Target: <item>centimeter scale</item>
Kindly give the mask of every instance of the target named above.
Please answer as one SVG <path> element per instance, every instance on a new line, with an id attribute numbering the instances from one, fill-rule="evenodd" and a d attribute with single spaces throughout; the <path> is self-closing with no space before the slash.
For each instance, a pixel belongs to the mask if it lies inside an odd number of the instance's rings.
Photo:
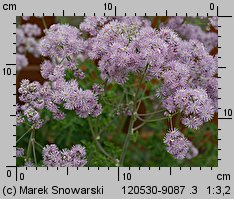
<path id="1" fill-rule="evenodd" d="M 232 150 L 231 148 L 234 135 L 232 135 L 232 107 L 233 103 L 232 76 L 234 70 L 231 66 L 231 59 L 233 39 L 232 34 L 232 29 L 233 19 L 231 14 L 226 12 L 232 6 L 232 1 L 224 2 L 224 5 L 213 2 L 195 1 L 194 8 L 185 1 L 180 1 L 179 5 L 175 4 L 174 6 L 168 2 L 148 2 L 148 6 L 154 9 L 147 13 L 147 7 L 143 8 L 142 5 L 129 2 L 129 6 L 125 1 L 120 1 L 116 4 L 112 2 L 95 2 L 96 6 L 94 11 L 89 5 L 89 1 L 78 3 L 75 0 L 68 5 L 61 1 L 55 9 L 54 4 L 43 1 L 34 2 L 38 7 L 33 6 L 29 1 L 25 2 L 9 3 L 1 2 L 1 13 L 2 27 L 1 48 L 3 56 L 1 60 L 1 87 L 4 103 L 1 103 L 1 117 L 3 121 L 2 128 L 1 150 L 3 154 L 1 160 L 1 198 L 41 198 L 146 198 L 233 198 L 233 172 L 234 164 Z M 164 16 L 219 16 L 218 36 L 219 38 L 219 68 L 219 98 L 218 159 L 219 167 L 85 167 L 79 168 L 15 167 L 15 139 L 16 135 L 15 130 L 15 85 L 15 36 L 16 16 L 30 16 L 97 16 Z M 77 8 L 72 7 L 76 5 Z"/>

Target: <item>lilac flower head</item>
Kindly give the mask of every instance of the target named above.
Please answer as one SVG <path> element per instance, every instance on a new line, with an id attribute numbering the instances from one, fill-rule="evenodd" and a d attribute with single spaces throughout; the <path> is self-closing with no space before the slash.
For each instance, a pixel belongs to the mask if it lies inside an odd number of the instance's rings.
<path id="1" fill-rule="evenodd" d="M 86 151 L 84 147 L 80 145 L 74 145 L 71 150 L 70 153 L 72 161 L 72 164 L 80 166 L 84 166 L 87 163 L 86 158 Z"/>
<path id="2" fill-rule="evenodd" d="M 38 41 L 35 37 L 35 36 L 39 36 L 41 33 L 41 29 L 36 25 L 30 24 L 26 24 L 21 26 L 16 29 L 16 44 L 17 52 L 21 54 L 25 54 L 28 52 L 35 56 L 35 57 L 39 57 L 40 55 Z"/>
<path id="3" fill-rule="evenodd" d="M 162 77 L 164 81 L 164 84 L 162 89 L 171 89 L 171 93 L 172 92 L 179 88 L 185 87 L 188 85 L 188 81 L 190 77 L 190 72 L 188 66 L 184 64 L 177 61 L 171 61 L 167 63 L 164 65 L 165 71 L 162 73 Z M 167 88 L 164 88 L 165 87 Z"/>
<path id="4" fill-rule="evenodd" d="M 144 27 L 139 30 L 139 32 L 136 38 L 132 43 L 132 44 L 134 48 L 132 49 L 136 52 L 134 55 L 137 59 L 138 67 L 134 67 L 133 70 L 134 72 L 139 71 L 143 71 L 143 70 L 147 64 L 149 68 L 147 75 L 149 77 L 159 78 L 161 74 L 162 67 L 165 61 L 165 59 L 168 53 L 168 45 L 164 40 L 160 38 L 157 31 L 150 27 Z"/>
<path id="5" fill-rule="evenodd" d="M 17 53 L 16 56 L 16 70 L 19 71 L 26 67 L 28 64 L 28 60 L 25 55 L 22 55 Z"/>
<path id="6" fill-rule="evenodd" d="M 183 115 L 182 122 L 185 126 L 196 129 L 205 122 L 209 121 L 213 116 L 215 111 L 213 105 L 212 106 L 212 101 L 208 96 L 205 90 L 204 90 L 200 88 L 196 89 L 192 89 L 186 88 L 188 89 L 181 89 L 177 91 L 174 97 L 174 102 L 176 106 L 180 111 Z"/>
<path id="7" fill-rule="evenodd" d="M 70 110 L 75 110 L 76 113 L 79 117 L 84 118 L 89 117 L 87 116 L 91 115 L 95 117 L 98 116 L 101 112 L 102 109 L 100 104 L 98 104 L 97 97 L 91 90 L 84 90 L 78 87 L 78 82 L 74 80 L 70 80 L 72 81 L 64 82 L 60 92 L 56 94 L 56 98 L 61 99 L 64 103 L 64 108 Z"/>
<path id="8" fill-rule="evenodd" d="M 38 120 L 39 120 L 40 116 L 40 115 L 34 108 L 30 107 L 28 108 L 24 111 L 24 114 L 27 118 L 29 122 L 34 122 Z"/>
<path id="9" fill-rule="evenodd" d="M 16 125 L 18 126 L 22 124 L 24 122 L 24 118 L 22 114 L 20 105 L 18 104 L 16 104 Z"/>
<path id="10" fill-rule="evenodd" d="M 50 75 L 53 75 L 54 70 L 54 66 L 50 61 L 46 60 L 41 64 L 40 70 L 41 68 L 41 74 L 43 78 L 48 79 Z"/>
<path id="11" fill-rule="evenodd" d="M 35 82 L 30 83 L 29 80 L 25 79 L 24 78 L 21 82 L 20 88 L 18 90 L 21 95 L 20 98 L 21 101 L 24 102 L 30 103 L 31 101 L 36 99 L 40 94 L 39 92 L 40 88 L 40 86 L 39 82 L 33 81 Z"/>
<path id="12" fill-rule="evenodd" d="M 38 40 L 37 40 L 33 37 L 28 37 L 25 44 L 26 45 L 25 48 L 26 51 L 34 55 L 34 57 L 37 57 L 38 58 L 41 54 L 39 47 Z"/>
<path id="13" fill-rule="evenodd" d="M 41 31 L 40 26 L 39 28 L 36 24 L 32 24 L 28 23 L 23 25 L 22 24 L 22 28 L 26 36 L 30 37 L 35 36 L 39 36 L 41 35 Z"/>
<path id="14" fill-rule="evenodd" d="M 148 64 L 155 68 L 155 72 L 164 61 L 164 55 L 166 54 L 167 46 L 157 35 L 156 33 L 150 26 L 146 27 L 144 23 L 140 25 L 133 20 L 125 20 L 121 21 L 115 20 L 105 25 L 99 32 L 96 37 L 92 39 L 92 44 L 91 49 L 89 53 L 90 58 L 99 60 L 99 67 L 101 74 L 102 79 L 107 80 L 110 82 L 115 81 L 120 84 L 122 84 L 126 82 L 128 78 L 128 74 L 131 73 L 142 72 L 146 66 Z"/>
<path id="15" fill-rule="evenodd" d="M 24 156 L 24 149 L 22 148 L 16 148 L 16 157 L 20 157 Z"/>
<path id="16" fill-rule="evenodd" d="M 42 87 L 39 82 L 33 81 L 35 82 L 30 83 L 29 80 L 25 79 L 21 81 L 20 87 L 18 90 L 20 94 L 20 95 L 19 99 L 23 102 L 25 102 L 25 104 L 20 107 L 20 112 L 17 112 L 17 124 L 19 124 L 23 122 L 24 121 L 22 116 L 21 115 L 21 114 L 25 116 L 27 118 L 28 122 L 32 123 L 33 128 L 37 129 L 41 127 L 44 123 L 45 122 L 41 119 L 39 110 L 43 109 L 46 107 L 47 103 L 52 103 L 45 98 L 41 92 Z"/>
<path id="17" fill-rule="evenodd" d="M 161 69 L 161 79 L 163 83 L 157 94 L 162 100 L 163 107 L 167 109 L 171 113 L 178 111 L 182 113 L 182 123 L 188 127 L 196 129 L 205 122 L 206 122 L 212 119 L 215 111 L 217 111 L 217 101 L 218 96 L 217 79 L 214 74 L 217 74 L 217 58 L 210 56 L 202 43 L 194 40 L 182 41 L 178 43 L 177 50 L 174 55 L 170 57 Z"/>
<path id="18" fill-rule="evenodd" d="M 74 76 L 77 78 L 81 79 L 81 80 L 85 78 L 85 73 L 80 69 L 76 69 L 74 72 Z"/>
<path id="19" fill-rule="evenodd" d="M 66 57 L 69 56 L 77 55 L 83 50 L 84 44 L 83 40 L 80 37 L 80 31 L 75 27 L 70 26 L 68 25 L 54 24 L 47 30 L 45 30 L 45 37 L 42 38 L 40 42 L 40 46 L 41 52 L 43 56 L 56 57 L 61 58 L 61 59 Z"/>
<path id="20" fill-rule="evenodd" d="M 62 160 L 61 159 L 61 153 L 58 148 L 55 144 L 50 144 L 52 145 L 46 145 L 46 147 L 44 147 L 42 152 L 43 156 L 43 161 L 44 165 L 54 167 L 59 166 Z"/>
<path id="21" fill-rule="evenodd" d="M 104 88 L 100 85 L 96 84 L 94 84 L 92 88 L 94 94 L 99 95 L 103 93 L 104 92 Z"/>
<path id="22" fill-rule="evenodd" d="M 85 158 L 86 158 L 86 153 L 85 148 L 80 145 L 77 145 L 73 146 L 71 150 L 67 149 L 59 150 L 57 146 L 54 144 L 50 145 L 46 145 L 46 148 L 45 146 L 42 153 L 43 155 L 43 163 L 45 166 L 56 167 L 80 167 L 84 166 L 87 162 Z"/>
<path id="23" fill-rule="evenodd" d="M 134 24 L 137 26 L 150 26 L 150 21 L 141 17 L 120 17 L 122 16 L 115 17 L 111 16 L 113 17 L 107 16 L 108 17 L 88 16 L 90 17 L 85 17 L 83 22 L 80 25 L 80 29 L 84 32 L 85 32 L 89 33 L 92 37 L 97 35 L 102 28 L 107 24 L 114 20 L 121 22 L 123 22 L 130 25 Z"/>
<path id="24" fill-rule="evenodd" d="M 167 25 L 167 26 L 175 31 L 177 31 L 180 35 L 184 37 L 188 40 L 192 39 L 194 40 L 198 40 L 203 43 L 206 48 L 210 51 L 218 44 L 218 37 L 217 33 L 211 32 L 206 32 L 202 30 L 200 26 L 197 26 L 192 24 L 184 23 L 185 19 L 185 17 L 171 17 L 168 22 Z M 212 22 L 212 18 L 211 18 L 208 19 Z M 213 21 L 217 21 L 215 20 L 213 20 Z"/>
<path id="25" fill-rule="evenodd" d="M 21 45 L 25 44 L 26 40 L 26 37 L 22 28 L 16 28 L 16 46 L 19 47 Z M 21 52 L 22 54 L 22 51 Z"/>
<path id="26" fill-rule="evenodd" d="M 172 154 L 175 159 L 184 159 L 186 156 L 189 150 L 189 146 L 190 142 L 185 138 L 183 134 L 176 129 L 172 129 L 174 130 L 169 130 L 167 134 L 166 134 L 164 138 L 164 142 L 167 146 L 167 151 L 171 154 Z"/>
<path id="27" fill-rule="evenodd" d="M 218 29 L 218 17 L 217 16 L 213 16 L 213 17 L 208 18 L 209 22 L 209 24 L 215 28 L 216 29 Z"/>
<path id="28" fill-rule="evenodd" d="M 218 78 L 216 77 L 212 77 L 207 80 L 202 82 L 202 86 L 205 90 L 206 89 L 208 96 L 211 98 L 213 107 L 214 107 L 215 112 L 219 111 L 218 110 Z"/>
<path id="29" fill-rule="evenodd" d="M 175 56 L 178 50 L 178 47 L 181 41 L 182 41 L 180 37 L 171 29 L 167 27 L 165 27 L 161 28 L 158 32 L 157 30 L 157 34 L 168 46 L 168 52 L 166 56 L 169 60 Z"/>
<path id="30" fill-rule="evenodd" d="M 92 36 L 96 36 L 100 30 L 106 23 L 110 22 L 113 18 L 114 17 L 101 17 L 95 16 L 91 17 L 91 16 L 89 17 L 85 17 L 83 22 L 80 25 L 80 29 L 83 31 L 88 33 Z"/>

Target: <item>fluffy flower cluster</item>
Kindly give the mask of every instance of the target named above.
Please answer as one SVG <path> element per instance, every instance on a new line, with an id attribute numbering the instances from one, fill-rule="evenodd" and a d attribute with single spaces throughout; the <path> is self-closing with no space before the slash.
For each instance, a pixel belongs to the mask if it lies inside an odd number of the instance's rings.
<path id="1" fill-rule="evenodd" d="M 129 73 L 142 72 L 149 63 L 152 67 L 154 72 L 158 70 L 156 68 L 160 67 L 164 60 L 166 53 L 166 45 L 163 40 L 159 38 L 156 32 L 146 23 L 137 18 L 139 20 L 135 20 L 131 19 L 119 21 L 114 20 L 105 25 L 98 33 L 96 37 L 91 40 L 92 42 L 89 53 L 91 59 L 99 60 L 98 64 L 100 69 L 102 78 L 110 82 L 115 81 L 120 84 L 126 83 Z"/>
<path id="2" fill-rule="evenodd" d="M 38 40 L 34 37 L 40 36 L 41 32 L 41 30 L 37 25 L 27 24 L 26 24 L 21 26 L 16 29 L 16 42 L 17 52 L 23 54 L 24 54 L 27 52 L 31 53 L 32 54 L 36 57 L 39 57 L 40 55 Z"/>
<path id="3" fill-rule="evenodd" d="M 185 158 L 190 159 L 198 155 L 198 151 L 187 138 L 185 138 L 183 134 L 176 129 L 172 129 L 174 130 L 169 130 L 169 132 L 165 135 L 164 142 L 165 143 L 167 147 L 167 151 L 176 159 L 183 159 Z"/>
<path id="4" fill-rule="evenodd" d="M 95 17 L 85 17 L 84 21 L 80 24 L 80 28 L 83 32 L 87 32 L 88 33 L 92 36 L 96 36 L 102 27 L 113 19 L 113 17 L 99 17 L 93 16 Z"/>
<path id="5" fill-rule="evenodd" d="M 20 157 L 24 156 L 24 149 L 22 148 L 16 148 L 16 157 Z"/>
<path id="6" fill-rule="evenodd" d="M 102 106 L 98 102 L 98 96 L 91 90 L 84 90 L 80 88 L 76 79 L 72 79 L 69 81 L 65 80 L 66 72 L 68 70 L 73 72 L 75 77 L 81 79 L 85 77 L 83 72 L 77 67 L 75 57 L 81 50 L 83 42 L 80 38 L 80 34 L 77 28 L 66 25 L 53 25 L 45 32 L 46 36 L 40 41 L 40 47 L 44 56 L 51 56 L 51 61 L 46 60 L 41 65 L 41 76 L 48 81 L 42 85 L 38 82 L 34 82 L 30 83 L 29 80 L 23 80 L 19 89 L 20 96 L 19 99 L 26 104 L 20 107 L 20 112 L 26 117 L 28 121 L 32 123 L 34 128 L 39 128 L 43 125 L 43 121 L 40 117 L 40 113 L 42 109 L 48 109 L 53 115 L 53 119 L 64 119 L 65 115 L 60 109 L 63 108 L 70 110 L 74 110 L 79 117 L 85 118 L 90 115 L 94 117 L 98 116 L 102 110 Z M 19 112 L 18 120 L 18 124 L 22 123 L 23 117 Z"/>
<path id="7" fill-rule="evenodd" d="M 76 68 L 69 65 L 64 64 L 58 65 L 53 65 L 50 61 L 45 61 L 41 66 L 41 73 L 44 78 L 52 82 L 52 93 L 51 100 L 57 104 L 62 104 L 65 109 L 71 110 L 75 110 L 76 114 L 80 117 L 85 118 L 91 115 L 94 117 L 99 116 L 102 110 L 102 106 L 98 102 L 97 94 L 90 90 L 84 90 L 79 87 L 78 82 L 74 79 L 67 81 L 64 80 L 66 68 L 74 71 L 74 75 L 80 74 L 76 76 L 83 78 L 82 75 L 83 72 Z"/>
<path id="8" fill-rule="evenodd" d="M 162 97 L 162 101 L 163 107 L 167 109 L 171 113 L 178 112 L 176 111 L 182 112 L 184 116 L 181 121 L 188 127 L 197 129 L 198 127 L 212 118 L 214 114 L 218 109 L 218 81 L 215 75 L 217 72 L 217 59 L 209 55 L 202 43 L 194 40 L 184 41 L 179 42 L 176 48 L 176 52 L 174 56 L 168 59 L 168 62 L 163 66 L 161 80 L 162 78 L 163 83 L 158 94 L 158 96 Z M 189 102 L 185 100 L 189 98 Z"/>
<path id="9" fill-rule="evenodd" d="M 16 54 L 16 70 L 19 71 L 24 68 L 28 65 L 28 60 L 24 54 Z"/>
<path id="10" fill-rule="evenodd" d="M 41 30 L 36 24 L 32 24 L 29 23 L 25 24 L 21 26 L 24 33 L 27 37 L 34 37 L 32 36 L 36 37 L 41 35 Z"/>
<path id="11" fill-rule="evenodd" d="M 22 114 L 20 105 L 17 104 L 16 107 L 16 125 L 19 126 L 24 122 L 24 119 L 23 114 Z"/>
<path id="12" fill-rule="evenodd" d="M 87 116 L 91 115 L 94 117 L 99 116 L 102 110 L 102 106 L 97 102 L 97 95 L 96 95 L 90 90 L 82 90 L 82 89 L 78 87 L 78 84 L 76 80 L 70 80 L 72 81 L 64 82 L 64 83 L 59 91 L 60 92 L 56 92 L 56 100 L 60 100 L 64 102 L 64 108 L 70 110 L 75 110 L 76 113 L 79 117 L 84 118 L 89 117 Z"/>
<path id="13" fill-rule="evenodd" d="M 184 125 L 195 129 L 199 126 L 208 121 L 212 118 L 215 111 L 213 105 L 212 106 L 212 101 L 208 96 L 205 90 L 203 89 L 193 89 L 190 88 L 186 89 L 181 89 L 177 91 L 174 97 L 174 101 L 175 105 L 182 113 L 183 116 L 181 120 Z"/>
<path id="14" fill-rule="evenodd" d="M 40 55 L 38 43 L 38 41 L 36 38 L 36 37 L 41 35 L 41 29 L 35 24 L 30 24 L 28 23 L 21 26 L 16 29 L 16 47 L 17 51 L 16 58 L 16 70 L 19 71 L 28 65 L 28 61 L 25 55 L 26 53 L 30 53 L 36 57 L 39 57 Z"/>
<path id="15" fill-rule="evenodd" d="M 128 79 L 129 73 L 142 73 L 148 65 L 147 78 L 155 78 L 163 81 L 159 95 L 162 99 L 163 105 L 170 113 L 179 112 L 183 113 L 182 123 L 187 126 L 196 129 L 205 122 L 212 119 L 213 115 L 217 110 L 217 100 L 218 96 L 217 87 L 217 79 L 215 76 L 217 73 L 217 57 L 210 56 L 207 49 L 202 43 L 197 40 L 183 40 L 173 31 L 166 27 L 156 31 L 147 23 L 139 18 L 113 18 L 110 22 L 110 18 L 100 18 L 101 22 L 97 24 L 98 18 L 87 17 L 81 27 L 87 31 L 90 30 L 88 27 L 94 19 L 96 32 L 92 34 L 89 45 L 89 50 L 88 54 L 91 59 L 98 60 L 98 65 L 101 72 L 101 77 L 105 80 L 111 82 L 115 81 L 120 84 L 124 84 Z M 180 89 L 189 90 L 187 98 L 192 98 L 189 94 L 193 89 L 196 94 L 198 89 L 206 99 L 200 104 L 196 111 L 188 113 L 178 105 L 174 96 L 177 94 L 180 95 Z M 169 22 L 174 29 L 182 26 L 183 18 L 179 17 L 177 18 L 172 18 L 175 22 Z M 206 108 L 202 103 L 209 103 Z M 205 116 L 201 115 L 205 112 Z M 201 40 L 203 39 L 195 38 Z"/>
<path id="16" fill-rule="evenodd" d="M 101 113 L 102 108 L 98 101 L 97 97 L 98 93 L 95 87 L 91 90 L 82 90 L 75 79 L 69 81 L 65 81 L 66 70 L 73 71 L 75 78 L 84 79 L 84 73 L 76 66 L 75 57 L 87 47 L 86 52 L 90 58 L 97 60 L 102 78 L 110 82 L 115 81 L 121 85 L 127 81 L 129 73 L 142 73 L 148 65 L 147 77 L 161 79 L 163 83 L 158 94 L 162 99 L 163 107 L 167 109 L 169 113 L 181 112 L 183 116 L 181 120 L 183 124 L 191 128 L 197 128 L 205 122 L 212 119 L 214 112 L 217 111 L 217 100 L 218 96 L 217 81 L 215 74 L 217 74 L 217 57 L 210 56 L 203 44 L 196 40 L 183 41 L 175 32 L 168 28 L 162 28 L 157 31 L 150 27 L 150 23 L 146 20 L 139 17 L 86 17 L 84 22 L 81 25 L 81 29 L 89 33 L 92 36 L 85 42 L 81 39 L 79 29 L 66 25 L 55 24 L 45 31 L 46 36 L 40 41 L 40 46 L 43 56 L 51 56 L 51 61 L 45 61 L 41 66 L 41 75 L 50 82 L 46 87 L 47 93 L 44 95 L 36 96 L 35 99 L 43 102 L 45 107 L 52 112 L 55 118 L 62 119 L 64 115 L 57 106 L 61 105 L 66 109 L 75 111 L 79 117 L 85 118 L 91 115 L 95 117 Z M 41 107 L 37 107 L 33 104 L 26 108 L 23 105 L 24 111 L 31 107 L 30 112 Z M 28 104 L 33 103 L 38 104 L 32 99 L 25 101 L 24 96 L 20 98 Z M 182 94 L 187 100 L 178 102 Z M 202 101 L 194 103 L 195 98 L 197 101 L 202 96 Z M 34 112 L 35 117 L 39 115 Z M 183 19 L 178 16 L 178 20 Z"/>
<path id="17" fill-rule="evenodd" d="M 84 20 L 80 25 L 81 32 L 82 31 L 88 33 L 91 37 L 96 36 L 99 32 L 104 26 L 105 25 L 114 20 L 116 21 L 123 22 L 124 22 L 130 25 L 134 23 L 135 24 L 138 26 L 150 26 L 150 21 L 140 17 L 113 17 L 107 16 L 109 17 L 99 17 L 95 16 L 91 17 L 91 16 L 89 17 L 85 17 Z"/>
<path id="18" fill-rule="evenodd" d="M 54 144 L 50 144 L 52 145 L 47 145 L 43 150 L 43 163 L 45 166 L 54 167 L 80 167 L 84 166 L 87 162 L 85 156 L 86 158 L 86 152 L 84 147 L 80 145 L 76 145 L 71 148 L 71 150 L 67 149 L 59 150 L 57 146 Z"/>
<path id="19" fill-rule="evenodd" d="M 189 40 L 192 39 L 197 40 L 203 43 L 206 48 L 210 51 L 215 47 L 218 45 L 218 37 L 217 33 L 211 32 L 207 32 L 203 30 L 202 29 L 200 26 L 197 26 L 192 24 L 184 23 L 185 17 L 171 17 L 166 25 L 168 27 L 177 32 L 183 37 Z M 216 28 L 216 19 L 212 18 L 209 18 L 210 24 Z"/>
<path id="20" fill-rule="evenodd" d="M 18 108 L 16 116 L 17 116 L 17 125 L 23 124 L 24 120 L 24 116 L 33 126 L 33 128 L 38 129 L 43 125 L 44 121 L 41 119 L 40 114 L 41 110 L 45 108 L 53 114 L 53 118 L 59 120 L 64 119 L 65 115 L 60 109 L 60 105 L 63 105 L 64 108 L 70 110 L 75 110 L 76 114 L 80 117 L 84 118 L 90 115 L 94 117 L 98 116 L 102 112 L 102 107 L 97 101 L 97 96 L 90 90 L 83 90 L 79 88 L 77 83 L 75 80 L 67 82 L 63 81 L 56 81 L 52 86 L 47 82 L 42 85 L 36 82 L 29 83 L 29 80 L 22 80 L 21 85 L 19 89 L 19 93 L 21 94 L 20 99 L 23 102 L 25 102 L 25 104 Z"/>
<path id="21" fill-rule="evenodd" d="M 80 34 L 81 34 L 79 30 L 75 27 L 74 27 L 67 25 L 53 24 L 50 28 L 45 30 L 45 37 L 42 38 L 40 42 L 40 46 L 41 54 L 44 56 L 48 56 L 52 58 L 67 58 L 65 57 L 77 55 L 84 49 L 84 41 L 81 39 Z"/>
<path id="22" fill-rule="evenodd" d="M 43 121 L 40 117 L 40 115 L 39 110 L 43 109 L 45 105 L 44 99 L 42 97 L 40 91 L 41 86 L 38 82 L 34 82 L 30 83 L 29 80 L 22 80 L 19 90 L 18 90 L 21 95 L 20 95 L 19 99 L 23 102 L 26 103 L 20 107 L 17 108 L 21 110 L 19 110 L 17 114 L 18 115 L 17 117 L 18 119 L 17 124 L 20 124 L 22 120 L 23 123 L 23 117 L 24 116 L 25 118 L 26 117 L 29 122 L 31 122 L 34 128 L 37 129 L 41 127 L 43 123 Z M 20 113 L 19 112 L 19 111 L 23 111 L 22 112 L 23 116 Z"/>

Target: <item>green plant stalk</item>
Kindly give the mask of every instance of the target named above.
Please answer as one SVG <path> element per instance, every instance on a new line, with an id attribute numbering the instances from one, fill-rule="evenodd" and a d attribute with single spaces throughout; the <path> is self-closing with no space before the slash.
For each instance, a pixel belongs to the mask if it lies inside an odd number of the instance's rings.
<path id="1" fill-rule="evenodd" d="M 37 164 L 37 161 L 35 149 L 35 129 L 31 128 L 30 130 L 32 130 L 31 133 L 30 138 L 28 144 L 26 159 L 26 161 L 29 161 L 30 156 L 31 152 L 31 148 L 33 151 L 33 153 L 34 163 Z"/>
<path id="2" fill-rule="evenodd" d="M 32 130 L 32 127 L 31 127 L 17 140 L 16 143 L 17 143 L 28 133 Z"/>
<path id="3" fill-rule="evenodd" d="M 144 123 L 150 122 L 154 122 L 163 120 L 172 118 L 173 116 L 177 114 L 177 112 L 168 117 L 157 118 L 152 120 L 148 119 L 144 119 L 138 116 L 139 115 L 136 116 L 138 120 L 139 119 L 141 121 L 146 122 Z"/>
<path id="4" fill-rule="evenodd" d="M 164 109 L 157 111 L 143 114 L 139 114 L 138 112 L 138 116 L 148 116 L 152 115 L 163 112 L 164 111 L 166 111 L 166 109 Z"/>
<path id="5" fill-rule="evenodd" d="M 88 117 L 88 121 L 89 125 L 92 135 L 93 138 L 97 146 L 102 153 L 112 161 L 116 164 L 119 162 L 107 152 L 106 151 L 101 145 L 97 139 L 97 138 L 92 125 L 91 119 Z"/>
<path id="6" fill-rule="evenodd" d="M 41 149 L 45 148 L 35 140 L 35 144 L 37 144 Z"/>
<path id="7" fill-rule="evenodd" d="M 33 130 L 32 132 L 32 136 L 33 135 L 31 140 L 32 144 L 33 154 L 35 164 L 37 165 L 37 161 L 35 147 L 35 130 Z"/>
<path id="8" fill-rule="evenodd" d="M 31 141 L 33 137 L 32 131 L 31 133 L 28 144 L 27 153 L 26 157 L 26 161 L 29 161 L 29 159 L 31 151 L 31 147 L 32 143 Z"/>
<path id="9" fill-rule="evenodd" d="M 140 88 L 145 77 L 147 70 L 149 66 L 147 65 L 145 68 L 145 69 L 142 75 L 136 92 L 133 102 L 133 113 L 130 118 L 130 121 L 127 134 L 126 136 L 122 150 L 122 153 L 120 159 L 119 165 L 122 166 L 123 166 L 123 165 L 127 150 L 130 140 L 131 135 L 133 132 L 133 128 L 135 120 L 136 120 L 135 113 L 137 109 L 138 96 L 139 94 Z"/>

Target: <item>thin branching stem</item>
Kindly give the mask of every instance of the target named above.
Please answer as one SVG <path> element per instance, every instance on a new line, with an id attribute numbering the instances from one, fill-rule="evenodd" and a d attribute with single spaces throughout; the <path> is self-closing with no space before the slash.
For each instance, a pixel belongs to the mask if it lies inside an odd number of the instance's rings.
<path id="1" fill-rule="evenodd" d="M 89 125 L 92 135 L 93 138 L 97 146 L 102 153 L 111 160 L 115 163 L 117 163 L 116 159 L 113 157 L 107 152 L 106 151 L 101 145 L 99 141 L 97 139 L 96 133 L 94 131 L 91 119 L 88 117 L 88 121 Z"/>
<path id="2" fill-rule="evenodd" d="M 30 139 L 29 139 L 27 151 L 26 160 L 29 161 L 30 154 L 31 152 L 31 148 L 32 142 L 31 141 L 33 137 L 33 135 L 31 131 Z"/>
<path id="3" fill-rule="evenodd" d="M 148 116 L 152 115 L 163 112 L 163 111 L 167 111 L 165 109 L 161 109 L 163 110 L 160 110 L 148 113 L 143 114 L 139 113 L 137 114 L 140 116 Z"/>
<path id="4" fill-rule="evenodd" d="M 42 145 L 35 140 L 34 143 L 35 141 L 35 145 L 36 143 L 42 150 L 44 147 Z"/>
<path id="5" fill-rule="evenodd" d="M 133 132 L 137 131 L 139 129 L 146 124 L 146 122 L 142 122 L 141 124 L 134 128 L 133 127 Z"/>
<path id="6" fill-rule="evenodd" d="M 31 127 L 17 140 L 16 143 L 17 143 L 28 133 L 32 130 L 32 127 Z"/>
<path id="7" fill-rule="evenodd" d="M 33 128 L 32 135 L 33 135 L 31 140 L 32 144 L 33 154 L 35 164 L 37 165 L 37 161 L 35 147 L 35 131 Z"/>
<path id="8" fill-rule="evenodd" d="M 169 116 L 160 118 L 152 119 L 153 120 L 148 119 L 144 119 L 140 117 L 139 116 L 139 115 L 136 116 L 138 119 L 142 121 L 147 123 L 150 122 L 154 122 L 163 120 L 172 118 L 173 116 L 177 114 L 177 112 Z"/>
<path id="9" fill-rule="evenodd" d="M 133 104 L 133 114 L 131 115 L 129 125 L 128 130 L 124 143 L 122 150 L 122 153 L 120 159 L 120 163 L 119 161 L 120 166 L 124 166 L 123 165 L 125 158 L 127 150 L 130 140 L 131 134 L 133 133 L 133 129 L 134 123 L 136 119 L 135 114 L 137 107 L 138 96 L 140 91 L 141 86 L 146 74 L 147 70 L 149 66 L 148 64 L 145 68 L 144 72 L 143 73 L 139 82 L 139 83 L 136 93 L 134 97 Z"/>

